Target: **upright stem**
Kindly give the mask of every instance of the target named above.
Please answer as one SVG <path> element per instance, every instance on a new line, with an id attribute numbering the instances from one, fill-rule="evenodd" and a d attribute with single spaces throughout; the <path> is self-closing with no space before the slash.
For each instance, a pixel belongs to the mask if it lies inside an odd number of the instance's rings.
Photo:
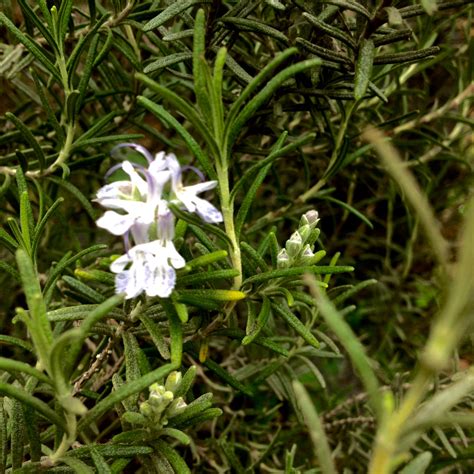
<path id="1" fill-rule="evenodd" d="M 396 453 L 397 447 L 403 428 L 423 399 L 432 376 L 432 372 L 427 367 L 421 367 L 413 382 L 411 387 L 404 398 L 400 408 L 386 419 L 379 430 L 376 439 L 374 452 L 370 463 L 369 474 L 390 474 L 394 468 L 394 457 Z"/>
<path id="2" fill-rule="evenodd" d="M 221 203 L 221 207 L 226 233 L 232 243 L 231 258 L 234 269 L 239 270 L 239 275 L 234 278 L 233 289 L 240 289 L 242 282 L 242 270 L 241 253 L 239 244 L 235 230 L 234 221 L 234 207 L 230 195 L 228 169 L 226 165 L 218 164 L 217 169 L 217 174 L 219 183 Z"/>

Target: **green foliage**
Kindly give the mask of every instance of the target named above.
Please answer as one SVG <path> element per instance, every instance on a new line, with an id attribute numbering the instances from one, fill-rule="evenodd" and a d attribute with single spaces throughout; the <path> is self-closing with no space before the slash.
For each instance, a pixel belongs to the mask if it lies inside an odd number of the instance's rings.
<path id="1" fill-rule="evenodd" d="M 469 1 L 375 2 L 349 0 L 225 1 L 58 1 L 0 0 L 0 282 L 3 290 L 0 317 L 0 472 L 157 473 L 218 472 L 369 472 L 374 473 L 471 472 L 474 462 L 470 441 L 474 435 L 472 349 L 474 204 L 468 200 L 472 190 L 472 6 Z M 115 165 L 127 159 L 142 171 L 144 159 L 137 150 L 113 147 L 134 140 L 154 153 L 164 150 L 178 154 L 185 186 L 193 180 L 186 170 L 197 168 L 218 185 L 207 197 L 222 211 L 223 225 L 206 222 L 173 202 L 169 206 L 176 219 L 174 244 L 187 263 L 176 271 L 174 290 L 168 298 L 116 294 L 116 276 L 109 266 L 126 251 L 121 240 L 106 234 L 93 222 L 101 215 L 94 198 L 107 179 L 115 183 L 127 178 Z"/>

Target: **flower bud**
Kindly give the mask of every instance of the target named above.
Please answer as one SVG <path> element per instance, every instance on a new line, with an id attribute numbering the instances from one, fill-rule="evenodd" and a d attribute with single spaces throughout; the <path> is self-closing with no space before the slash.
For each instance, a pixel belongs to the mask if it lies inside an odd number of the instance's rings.
<path id="1" fill-rule="evenodd" d="M 181 372 L 176 371 L 172 371 L 168 376 L 166 380 L 165 385 L 166 390 L 173 392 L 174 392 L 180 383 L 182 379 L 182 375 Z"/>
<path id="2" fill-rule="evenodd" d="M 166 417 L 171 418 L 179 414 L 184 411 L 184 410 L 187 406 L 186 402 L 184 401 L 182 397 L 178 397 L 177 399 L 173 400 L 173 401 L 169 406 L 167 410 Z"/>
<path id="3" fill-rule="evenodd" d="M 151 418 L 153 414 L 153 410 L 150 404 L 146 401 L 140 404 L 140 413 L 142 413 L 145 417 L 150 418 Z"/>
<path id="4" fill-rule="evenodd" d="M 312 230 L 310 226 L 311 225 L 306 224 L 299 227 L 298 231 L 301 236 L 303 244 L 305 241 L 306 243 L 306 241 L 310 235 Z"/>
<path id="5" fill-rule="evenodd" d="M 306 265 L 311 265 L 313 260 L 314 254 L 310 246 L 310 245 L 307 244 L 304 248 L 304 249 L 301 255 L 300 260 L 301 264 Z"/>
<path id="6" fill-rule="evenodd" d="M 299 232 L 297 231 L 292 234 L 292 236 L 287 241 L 285 246 L 289 257 L 293 257 L 297 255 L 301 250 L 301 249 L 303 242 L 302 238 Z"/>
<path id="7" fill-rule="evenodd" d="M 301 225 L 307 224 L 314 228 L 317 224 L 319 220 L 319 215 L 317 211 L 315 210 L 309 210 L 302 216 L 301 221 Z"/>
<path id="8" fill-rule="evenodd" d="M 289 258 L 286 250 L 284 249 L 283 249 L 278 253 L 277 258 L 277 268 L 288 268 L 290 264 Z"/>

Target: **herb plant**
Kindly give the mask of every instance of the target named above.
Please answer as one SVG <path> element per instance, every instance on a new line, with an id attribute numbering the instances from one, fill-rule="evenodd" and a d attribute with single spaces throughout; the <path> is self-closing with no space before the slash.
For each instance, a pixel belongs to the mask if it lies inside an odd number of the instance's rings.
<path id="1" fill-rule="evenodd" d="M 471 472 L 474 466 L 472 335 L 474 316 L 474 203 L 472 199 L 472 6 L 469 1 L 258 0 L 229 1 L 67 0 L 0 0 L 0 278 L 2 289 L 0 320 L 0 473 L 59 472 L 92 473 L 283 472 L 287 474 Z"/>

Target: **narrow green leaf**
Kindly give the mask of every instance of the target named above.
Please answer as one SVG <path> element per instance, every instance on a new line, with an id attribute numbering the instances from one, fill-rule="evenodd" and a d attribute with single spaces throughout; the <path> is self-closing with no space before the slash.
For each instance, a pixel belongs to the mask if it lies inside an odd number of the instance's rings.
<path id="1" fill-rule="evenodd" d="M 44 152 L 40 146 L 32 133 L 28 127 L 18 118 L 14 114 L 10 112 L 6 112 L 5 117 L 11 121 L 20 132 L 22 136 L 32 149 L 34 154 L 38 161 L 40 166 L 40 170 L 44 169 L 46 164 Z M 0 12 L 0 21 L 2 15 Z"/>
<path id="2" fill-rule="evenodd" d="M 352 49 L 355 49 L 356 45 L 354 39 L 348 34 L 343 31 L 320 20 L 314 16 L 304 11 L 303 16 L 317 29 L 325 33 L 331 37 L 336 39 L 342 42 L 348 46 Z"/>
<path id="3" fill-rule="evenodd" d="M 53 340 L 53 336 L 50 324 L 46 314 L 46 306 L 42 294 L 38 276 L 30 257 L 24 250 L 18 249 L 16 253 L 16 258 L 30 314 L 31 321 L 34 326 L 34 330 L 31 335 L 40 360 L 44 367 L 48 368 L 49 350 Z"/>
<path id="4" fill-rule="evenodd" d="M 87 302 L 94 303 L 101 303 L 105 301 L 106 297 L 102 294 L 87 285 L 81 281 L 69 276 L 63 276 L 64 282 L 72 289 L 84 298 Z"/>
<path id="5" fill-rule="evenodd" d="M 4 13 L 0 12 L 0 24 L 3 24 L 15 37 L 20 43 L 22 43 L 37 60 L 46 67 L 46 68 L 52 75 L 55 80 L 59 83 L 61 83 L 61 79 L 57 70 L 54 64 L 48 59 L 47 55 L 43 51 L 45 50 L 33 40 L 29 38 L 23 33 L 8 19 Z"/>
<path id="6" fill-rule="evenodd" d="M 72 19 L 71 15 L 73 6 L 73 0 L 62 0 L 60 6 L 58 14 L 58 29 L 59 37 L 58 39 L 61 43 L 64 42 L 67 32 L 69 23 Z"/>
<path id="7" fill-rule="evenodd" d="M 243 285 L 253 283 L 260 283 L 276 278 L 300 276 L 306 273 L 317 275 L 328 275 L 332 274 L 350 272 L 354 271 L 354 267 L 348 266 L 308 266 L 306 267 L 294 267 L 286 269 L 280 269 L 258 274 L 247 278 L 243 283 Z M 318 280 L 317 284 L 320 286 L 328 286 Z"/>
<path id="8" fill-rule="evenodd" d="M 162 331 L 156 323 L 144 313 L 142 313 L 137 316 L 143 324 L 145 328 L 148 332 L 160 355 L 164 360 L 170 359 L 170 353 L 167 345 L 164 338 Z"/>
<path id="9" fill-rule="evenodd" d="M 34 224 L 33 225 L 32 219 L 32 215 L 31 208 L 29 200 L 28 192 L 24 191 L 20 197 L 20 216 L 21 230 L 24 244 L 25 244 L 27 252 L 32 255 L 31 239 L 31 235 L 30 230 Z"/>
<path id="10" fill-rule="evenodd" d="M 74 151 L 88 147 L 96 147 L 102 144 L 117 142 L 130 142 L 136 140 L 142 139 L 144 137 L 143 134 L 122 134 L 118 135 L 111 135 L 92 138 L 79 141 L 74 143 L 71 148 Z"/>
<path id="11" fill-rule="evenodd" d="M 194 258 L 186 263 L 186 266 L 192 269 L 210 265 L 214 263 L 224 259 L 228 257 L 228 252 L 224 250 L 219 250 L 214 252 Z"/>
<path id="12" fill-rule="evenodd" d="M 96 34 L 106 19 L 108 15 L 104 15 L 100 20 L 96 22 L 92 28 L 88 30 L 85 34 L 81 36 L 75 45 L 67 60 L 66 67 L 69 79 L 69 80 L 74 77 L 75 73 L 78 73 L 77 68 L 81 63 L 80 58 L 82 54 L 86 49 L 87 44 L 89 44 L 92 36 Z M 98 54 L 94 61 L 94 66 L 97 64 Z M 103 53 L 101 51 L 99 54 Z"/>
<path id="13" fill-rule="evenodd" d="M 89 466 L 89 465 L 82 461 L 69 456 L 65 456 L 61 458 L 60 457 L 60 461 L 72 468 L 74 473 L 79 474 L 95 474 L 95 473 L 94 469 Z"/>
<path id="14" fill-rule="evenodd" d="M 309 344 L 315 348 L 319 348 L 320 344 L 308 328 L 287 308 L 283 304 L 279 303 L 272 303 L 271 305 L 274 312 L 284 319 L 290 327 L 291 327 Z"/>
<path id="15" fill-rule="evenodd" d="M 256 77 L 251 79 L 249 83 L 232 105 L 227 118 L 227 127 L 232 123 L 244 104 L 255 91 L 264 83 L 266 79 L 270 77 L 279 66 L 293 55 L 297 54 L 298 50 L 295 48 L 289 48 L 280 53 L 269 63 L 264 67 Z"/>
<path id="16" fill-rule="evenodd" d="M 216 225 L 208 224 L 203 223 L 201 219 L 195 215 L 181 210 L 177 205 L 170 204 L 170 208 L 175 215 L 179 218 L 190 224 L 189 228 L 194 234 L 198 228 L 200 230 L 208 234 L 213 234 L 220 239 L 223 243 L 227 244 L 232 249 L 232 243 L 226 233 Z M 209 249 L 213 251 L 218 249 Z"/>
<path id="17" fill-rule="evenodd" d="M 177 366 L 177 367 L 181 367 L 183 348 L 183 333 L 182 324 L 180 319 L 173 304 L 166 299 L 162 299 L 161 303 L 168 317 L 169 324 L 170 338 L 170 342 L 171 362 Z"/>
<path id="18" fill-rule="evenodd" d="M 48 209 L 44 215 L 41 219 L 36 225 L 34 232 L 34 236 L 32 244 L 32 255 L 34 256 L 36 255 L 36 251 L 40 242 L 42 232 L 48 221 L 64 200 L 63 198 L 58 198 Z"/>
<path id="19" fill-rule="evenodd" d="M 45 91 L 46 87 L 44 87 L 37 72 L 32 68 L 30 68 L 30 73 L 34 80 L 37 91 L 49 122 L 55 131 L 58 138 L 59 143 L 64 143 L 65 137 L 64 132 L 46 96 Z"/>
<path id="20" fill-rule="evenodd" d="M 407 464 L 404 468 L 399 471 L 399 474 L 424 474 L 429 466 L 433 457 L 432 453 L 428 451 L 419 454 Z"/>
<path id="21" fill-rule="evenodd" d="M 325 3 L 341 7 L 341 8 L 353 11 L 360 14 L 370 21 L 373 19 L 371 14 L 362 4 L 352 0 L 325 0 Z"/>
<path id="22" fill-rule="evenodd" d="M 144 25 L 143 30 L 146 32 L 157 28 L 162 25 L 166 22 L 179 14 L 193 5 L 199 3 L 208 3 L 201 0 L 178 0 L 171 3 L 171 5 L 164 9 L 161 13 Z"/>
<path id="23" fill-rule="evenodd" d="M 333 202 L 339 205 L 345 209 L 365 223 L 368 227 L 372 229 L 374 228 L 372 223 L 367 217 L 352 206 L 345 202 L 337 199 L 326 195 L 321 197 L 322 200 L 326 200 L 330 202 Z"/>
<path id="24" fill-rule="evenodd" d="M 158 59 L 150 63 L 144 68 L 143 72 L 147 74 L 172 65 L 180 63 L 184 61 L 190 60 L 193 56 L 193 54 L 188 52 L 183 52 L 181 53 L 177 53 L 166 56 Z"/>
<path id="25" fill-rule="evenodd" d="M 128 446 L 108 444 L 92 444 L 76 448 L 68 452 L 68 457 L 72 458 L 87 459 L 91 458 L 91 450 L 94 449 L 98 451 L 103 458 L 116 458 L 127 457 L 132 458 L 135 456 L 145 456 L 151 454 L 154 450 L 148 446 Z M 81 420 L 81 426 L 88 426 L 89 423 L 84 424 L 83 420 Z"/>
<path id="26" fill-rule="evenodd" d="M 56 49 L 57 47 L 56 43 L 48 28 L 44 24 L 40 17 L 37 13 L 35 13 L 26 0 L 18 0 L 19 5 L 25 18 L 33 23 L 35 27 L 37 27 L 42 36 L 46 39 L 47 42 L 51 47 Z"/>
<path id="27" fill-rule="evenodd" d="M 27 374 L 32 376 L 42 382 L 52 385 L 52 382 L 47 375 L 35 368 L 26 363 L 12 359 L 8 358 L 0 357 L 0 369 L 9 372 L 19 372 Z"/>
<path id="28" fill-rule="evenodd" d="M 194 366 L 190 366 L 182 378 L 178 386 L 174 391 L 175 398 L 184 397 L 191 387 L 195 379 L 197 370 L 196 366 L 192 365 Z"/>
<path id="29" fill-rule="evenodd" d="M 139 365 L 139 353 L 140 349 L 137 340 L 130 332 L 122 332 L 122 338 L 124 345 L 125 364 L 126 382 L 128 383 L 139 379 L 141 375 Z M 129 398 L 126 403 L 135 408 L 138 401 L 139 396 L 138 392 Z"/>
<path id="30" fill-rule="evenodd" d="M 90 200 L 75 186 L 69 182 L 55 176 L 49 176 L 48 179 L 56 184 L 61 187 L 77 199 L 81 204 L 84 209 L 88 214 L 92 220 L 96 219 L 95 211 L 90 203 Z"/>
<path id="31" fill-rule="evenodd" d="M 192 474 L 186 463 L 178 453 L 175 449 L 162 440 L 158 439 L 153 442 L 157 449 L 169 462 L 177 474 Z"/>
<path id="32" fill-rule="evenodd" d="M 228 117 L 226 130 L 227 136 L 227 146 L 230 151 L 234 143 L 243 126 L 255 113 L 275 92 L 286 80 L 303 71 L 321 65 L 321 59 L 311 59 L 294 64 L 288 67 L 274 76 L 265 86 L 242 110 L 231 123 L 230 120 L 230 112 Z"/>
<path id="33" fill-rule="evenodd" d="M 353 63 L 350 57 L 343 53 L 336 51 L 331 50 L 312 43 L 303 38 L 298 37 L 296 40 L 296 43 L 301 46 L 308 51 L 319 56 L 319 57 L 338 63 L 350 65 Z"/>
<path id="34" fill-rule="evenodd" d="M 88 315 L 84 320 L 80 328 L 82 333 L 82 337 L 84 340 L 88 336 L 95 324 L 108 315 L 112 310 L 123 302 L 124 298 L 124 294 L 119 294 L 111 297 L 106 300 L 100 304 L 94 309 Z"/>
<path id="35" fill-rule="evenodd" d="M 191 438 L 183 432 L 174 428 L 164 428 L 160 431 L 161 436 L 168 436 L 173 438 L 179 441 L 181 444 L 188 445 L 191 443 Z"/>
<path id="36" fill-rule="evenodd" d="M 9 441 L 9 434 L 7 428 L 7 414 L 4 407 L 5 399 L 1 397 L 0 402 L 0 472 L 4 473 L 6 472 L 7 458 L 7 452 Z"/>
<path id="37" fill-rule="evenodd" d="M 103 244 L 98 244 L 90 247 L 79 252 L 71 257 L 71 253 L 69 252 L 63 256 L 63 257 L 55 266 L 50 269 L 49 275 L 44 287 L 45 293 L 48 297 L 48 293 L 52 290 L 54 284 L 59 277 L 66 268 L 74 263 L 78 260 L 87 255 L 94 252 L 108 248 L 108 246 Z"/>
<path id="38" fill-rule="evenodd" d="M 23 462 L 25 439 L 25 434 L 26 428 L 21 403 L 14 398 L 11 409 L 11 426 L 10 449 L 12 471 L 18 471 L 22 466 Z"/>
<path id="39" fill-rule="evenodd" d="M 78 429 L 84 428 L 94 421 L 96 421 L 109 410 L 113 408 L 116 404 L 129 397 L 146 389 L 154 383 L 163 379 L 172 371 L 178 368 L 176 365 L 171 363 L 172 364 L 167 364 L 148 373 L 137 380 L 126 384 L 116 390 L 95 405 L 78 423 Z"/>
<path id="40" fill-rule="evenodd" d="M 210 408 L 201 412 L 197 415 L 191 419 L 181 423 L 180 425 L 180 429 L 184 429 L 193 426 L 197 426 L 201 423 L 218 417 L 222 415 L 222 410 L 218 408 Z"/>
<path id="41" fill-rule="evenodd" d="M 269 164 L 258 171 L 257 175 L 251 185 L 246 191 L 245 197 L 240 207 L 235 220 L 235 229 L 237 237 L 239 237 L 244 223 L 251 206 L 255 199 L 256 194 L 267 174 L 271 168 L 272 164 Z"/>
<path id="42" fill-rule="evenodd" d="M 206 48 L 205 39 L 205 31 L 206 29 L 204 9 L 199 9 L 196 15 L 194 27 L 193 48 L 192 59 L 193 57 L 193 67 L 194 89 L 197 103 L 203 117 L 211 117 L 212 112 L 209 100 L 209 96 L 206 69 L 208 69 L 208 65 L 205 58 L 205 52 Z"/>
<path id="43" fill-rule="evenodd" d="M 90 42 L 89 49 L 85 62 L 78 88 L 79 95 L 75 104 L 75 110 L 77 115 L 79 115 L 84 104 L 85 99 L 93 69 L 99 38 L 99 34 L 94 34 Z"/>
<path id="44" fill-rule="evenodd" d="M 369 395 L 370 404 L 378 417 L 383 416 L 384 410 L 379 390 L 379 385 L 376 376 L 363 347 L 356 335 L 353 332 L 349 325 L 342 317 L 332 303 L 323 292 L 319 289 L 313 276 L 307 275 L 306 281 L 320 311 L 330 329 L 335 333 L 340 342 L 344 347 L 349 355 L 354 366 L 358 372 L 361 379 Z"/>
<path id="45" fill-rule="evenodd" d="M 421 0 L 421 3 L 423 7 L 427 14 L 431 16 L 432 15 L 438 10 L 438 6 L 436 0 Z"/>
<path id="46" fill-rule="evenodd" d="M 161 106 L 142 96 L 138 96 L 137 102 L 152 113 L 166 124 L 173 127 L 185 142 L 189 149 L 194 155 L 207 175 L 213 180 L 217 177 L 211 162 L 197 142 L 185 128 L 168 112 Z"/>
<path id="47" fill-rule="evenodd" d="M 219 440 L 219 444 L 233 472 L 237 474 L 245 474 L 247 471 L 243 466 L 240 461 L 235 452 L 234 444 L 231 445 L 223 440 Z"/>
<path id="48" fill-rule="evenodd" d="M 12 385 L 0 382 L 0 392 L 1 394 L 15 399 L 31 407 L 40 414 L 47 420 L 53 423 L 65 431 L 68 429 L 63 419 L 44 402 L 33 396 L 27 392 Z"/>
<path id="49" fill-rule="evenodd" d="M 367 90 L 372 75 L 372 71 L 375 54 L 375 47 L 373 41 L 370 39 L 364 39 L 359 50 L 359 53 L 356 66 L 355 77 L 354 96 L 357 101 L 363 98 Z"/>
<path id="50" fill-rule="evenodd" d="M 179 277 L 178 281 L 178 285 L 180 286 L 196 285 L 216 280 L 231 279 L 240 274 L 239 270 L 231 269 L 223 269 L 225 270 L 208 271 L 204 273 L 198 273 Z"/>
<path id="51" fill-rule="evenodd" d="M 215 136 L 220 137 L 222 136 L 224 127 L 224 108 L 222 96 L 224 67 L 227 55 L 227 49 L 223 47 L 218 50 L 215 61 L 212 80 L 213 98 L 213 114 Z"/>
<path id="52" fill-rule="evenodd" d="M 269 268 L 265 261 L 255 249 L 251 246 L 245 242 L 241 242 L 241 248 L 243 252 L 244 253 L 249 257 L 257 268 L 261 268 L 259 269 L 264 272 L 269 271 Z"/>
<path id="53" fill-rule="evenodd" d="M 249 84 L 252 82 L 253 78 L 230 54 L 226 54 L 226 65 L 229 69 L 229 70 L 233 72 L 238 79 L 242 82 Z"/>
<path id="54" fill-rule="evenodd" d="M 101 474 L 111 474 L 111 470 L 103 456 L 100 453 L 97 449 L 93 448 L 91 450 L 91 456 L 98 473 Z"/>
<path id="55" fill-rule="evenodd" d="M 243 345 L 247 345 L 251 343 L 258 337 L 260 333 L 266 325 L 270 314 L 270 300 L 264 296 L 261 308 L 259 313 L 255 321 L 255 323 L 250 326 L 252 327 L 247 327 L 246 333 L 247 335 L 243 338 L 242 343 Z"/>
<path id="56" fill-rule="evenodd" d="M 31 344 L 27 341 L 11 336 L 3 335 L 0 334 L 0 343 L 10 344 L 18 347 L 27 351 L 32 352 L 33 348 Z"/>
<path id="57" fill-rule="evenodd" d="M 22 405 L 23 417 L 24 415 L 26 432 L 29 443 L 29 453 L 32 464 L 33 463 L 39 462 L 42 454 L 41 449 L 40 429 L 38 425 L 37 416 L 34 410 L 30 407 L 26 405 Z"/>
<path id="58" fill-rule="evenodd" d="M 389 53 L 378 56 L 374 58 L 373 63 L 374 65 L 387 64 L 392 64 L 409 62 L 422 60 L 431 57 L 436 56 L 440 51 L 439 47 L 434 46 L 434 47 L 427 48 L 414 51 L 399 53 Z"/>
<path id="59" fill-rule="evenodd" d="M 219 150 L 215 141 L 202 117 L 195 109 L 195 108 L 173 91 L 166 87 L 162 86 L 145 75 L 138 72 L 135 77 L 153 91 L 168 102 L 188 120 L 189 120 L 206 142 L 214 156 L 219 156 Z M 147 108 L 153 113 L 153 111 L 149 108 L 151 104 L 156 105 L 151 101 L 143 97 L 144 101 L 143 103 L 139 102 L 142 96 L 138 96 L 139 103 Z M 167 119 L 166 122 L 171 122 Z"/>
<path id="60" fill-rule="evenodd" d="M 361 282 L 332 299 L 332 304 L 337 305 L 343 302 L 349 298 L 363 289 L 374 284 L 379 283 L 374 279 L 370 279 Z"/>
<path id="61" fill-rule="evenodd" d="M 252 31 L 275 39 L 281 42 L 286 45 L 290 42 L 288 39 L 282 32 L 277 29 L 270 26 L 262 22 L 252 19 L 236 17 L 226 16 L 220 19 L 218 23 L 223 23 L 231 26 L 235 26 L 237 30 L 248 31 Z"/>
<path id="62" fill-rule="evenodd" d="M 185 407 L 183 411 L 178 414 L 170 419 L 170 425 L 175 426 L 181 426 L 181 424 L 193 418 L 198 414 L 203 411 L 213 406 L 212 405 L 213 393 L 205 393 L 194 400 Z"/>
<path id="63" fill-rule="evenodd" d="M 319 462 L 319 466 L 323 474 L 335 474 L 337 473 L 332 456 L 331 450 L 328 441 L 323 425 L 316 411 L 316 409 L 304 387 L 298 380 L 293 381 L 293 386 L 299 406 L 303 413 L 305 423 L 307 427 L 314 446 L 314 451 Z"/>
<path id="64" fill-rule="evenodd" d="M 114 35 L 112 30 L 108 30 L 107 32 L 107 36 L 102 47 L 94 60 L 93 68 L 96 68 L 105 58 L 108 54 L 113 45 Z"/>
<path id="65" fill-rule="evenodd" d="M 93 123 L 88 126 L 86 131 L 75 141 L 74 146 L 77 147 L 91 138 L 95 137 L 108 125 L 117 117 L 123 113 L 120 111 L 113 111 L 99 118 Z"/>

